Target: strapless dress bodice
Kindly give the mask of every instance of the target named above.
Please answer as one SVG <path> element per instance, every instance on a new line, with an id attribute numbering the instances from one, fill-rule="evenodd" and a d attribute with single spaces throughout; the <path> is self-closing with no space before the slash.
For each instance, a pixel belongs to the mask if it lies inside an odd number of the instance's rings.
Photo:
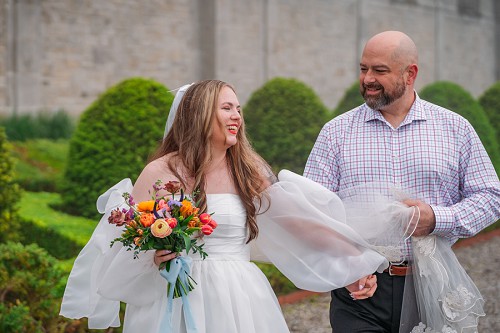
<path id="1" fill-rule="evenodd" d="M 246 244 L 247 236 L 246 218 L 247 216 L 245 208 L 239 196 L 235 194 L 223 193 L 225 194 L 207 194 L 207 212 L 213 214 L 212 218 L 217 222 L 218 226 L 211 235 L 203 237 L 204 251 L 208 253 L 208 257 L 204 260 L 241 260 L 248 261 L 250 258 L 250 246 Z M 189 255 L 195 260 L 201 259 L 197 253 Z"/>

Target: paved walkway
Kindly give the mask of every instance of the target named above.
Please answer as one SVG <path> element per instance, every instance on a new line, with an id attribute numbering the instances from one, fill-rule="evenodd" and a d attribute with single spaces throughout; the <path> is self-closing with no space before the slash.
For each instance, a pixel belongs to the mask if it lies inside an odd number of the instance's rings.
<path id="1" fill-rule="evenodd" d="M 479 318 L 479 333 L 500 333 L 500 237 L 496 236 L 482 242 L 476 242 L 466 246 L 456 248 L 455 251 L 458 259 L 476 284 L 486 301 L 485 306 L 486 317 Z M 283 311 L 285 318 L 292 333 L 331 333 L 328 315 L 330 297 L 328 293 L 313 296 L 292 304 L 286 304 L 282 306 Z"/>

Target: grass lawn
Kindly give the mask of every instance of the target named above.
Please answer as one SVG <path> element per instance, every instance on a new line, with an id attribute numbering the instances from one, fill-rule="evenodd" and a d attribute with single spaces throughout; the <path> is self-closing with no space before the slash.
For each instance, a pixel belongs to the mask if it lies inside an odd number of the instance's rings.
<path id="1" fill-rule="evenodd" d="M 69 147 L 69 140 L 56 140 L 38 139 L 24 142 L 12 142 L 12 155 L 16 160 L 14 172 L 16 181 L 20 183 L 22 187 L 29 191 L 46 191 L 55 192 L 61 181 L 65 166 Z"/>
<path id="2" fill-rule="evenodd" d="M 38 225 L 46 227 L 54 230 L 72 240 L 83 247 L 90 238 L 96 226 L 98 221 L 89 219 L 82 217 L 72 216 L 55 210 L 50 207 L 50 204 L 60 204 L 60 195 L 56 193 L 40 192 L 24 192 L 20 201 L 19 208 L 19 212 L 22 217 L 33 221 Z"/>

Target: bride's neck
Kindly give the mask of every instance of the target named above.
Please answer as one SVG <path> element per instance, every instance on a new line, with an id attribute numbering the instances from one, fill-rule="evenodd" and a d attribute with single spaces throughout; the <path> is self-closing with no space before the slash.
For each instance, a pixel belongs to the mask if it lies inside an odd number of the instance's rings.
<path id="1" fill-rule="evenodd" d="M 213 153 L 212 156 L 211 162 L 208 167 L 207 169 L 207 173 L 212 173 L 223 168 L 224 168 L 226 161 L 226 154 L 225 152 L 223 153 Z"/>

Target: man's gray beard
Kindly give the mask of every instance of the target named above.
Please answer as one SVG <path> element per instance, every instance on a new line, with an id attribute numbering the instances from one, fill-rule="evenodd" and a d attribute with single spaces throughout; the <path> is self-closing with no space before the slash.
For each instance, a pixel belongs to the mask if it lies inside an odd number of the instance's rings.
<path id="1" fill-rule="evenodd" d="M 395 101 L 403 96 L 406 91 L 406 84 L 398 84 L 393 94 L 389 94 L 384 92 L 380 97 L 366 97 L 364 93 L 362 94 L 364 99 L 366 103 L 371 109 L 375 110 L 379 110 L 386 106 L 390 105 Z M 365 91 L 366 93 L 366 89 L 364 86 Z"/>

